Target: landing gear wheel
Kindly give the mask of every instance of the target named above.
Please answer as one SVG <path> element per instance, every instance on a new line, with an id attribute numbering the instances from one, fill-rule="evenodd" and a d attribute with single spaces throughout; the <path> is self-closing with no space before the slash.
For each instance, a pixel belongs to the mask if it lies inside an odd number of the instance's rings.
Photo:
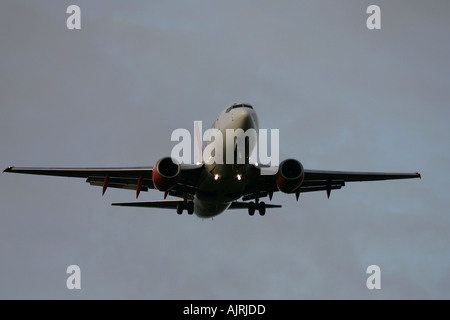
<path id="1" fill-rule="evenodd" d="M 189 215 L 192 215 L 194 211 L 194 205 L 193 201 L 189 201 L 188 203 L 187 201 L 187 211 Z"/>
<path id="2" fill-rule="evenodd" d="M 183 212 L 184 207 L 183 203 L 178 203 L 177 206 L 177 214 L 181 215 Z"/>
<path id="3" fill-rule="evenodd" d="M 256 208 L 256 206 L 254 202 L 250 202 L 248 208 L 249 215 L 252 216 L 254 215 Z"/>
<path id="4" fill-rule="evenodd" d="M 259 214 L 262 216 L 264 216 L 266 211 L 266 207 L 265 202 L 260 202 L 258 206 Z"/>

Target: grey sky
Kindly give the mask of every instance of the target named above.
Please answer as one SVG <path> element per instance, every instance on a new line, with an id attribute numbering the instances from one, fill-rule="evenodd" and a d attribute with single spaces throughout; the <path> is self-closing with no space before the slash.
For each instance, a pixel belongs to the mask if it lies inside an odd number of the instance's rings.
<path id="1" fill-rule="evenodd" d="M 0 166 L 150 166 L 171 151 L 170 133 L 177 128 L 193 129 L 193 120 L 203 120 L 208 127 L 223 107 L 239 100 L 253 104 L 263 128 L 280 128 L 280 158 L 297 158 L 309 169 L 422 172 L 422 180 L 355 183 L 333 193 L 328 201 L 325 192 L 301 195 L 298 204 L 292 195 L 276 194 L 272 202 L 283 204 L 283 209 L 269 211 L 265 217 L 249 217 L 245 211 L 229 211 L 209 221 L 169 211 L 111 207 L 110 202 L 134 200 L 133 191 L 108 190 L 102 198 L 100 188 L 91 187 L 81 179 L 0 174 L 0 298 L 44 298 L 255 299 L 356 298 L 371 299 L 450 298 L 449 172 L 450 70 L 450 3 L 446 1 L 198 1 L 2 1 L 0 12 Z M 66 287 L 66 268 L 73 263 L 82 267 L 82 290 L 70 292 Z M 381 30 L 369 31 L 366 27 L 366 8 L 373 3 L 381 7 Z M 365 269 L 372 264 L 380 265 L 382 290 L 367 290 Z M 71 3 L 81 6 L 81 31 L 68 31 L 66 9 Z M 161 192 L 141 193 L 140 200 L 163 199 Z"/>

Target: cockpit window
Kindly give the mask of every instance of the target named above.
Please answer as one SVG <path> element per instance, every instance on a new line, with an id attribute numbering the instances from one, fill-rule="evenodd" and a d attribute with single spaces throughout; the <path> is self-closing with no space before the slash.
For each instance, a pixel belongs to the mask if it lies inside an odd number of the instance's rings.
<path id="1" fill-rule="evenodd" d="M 248 108 L 253 109 L 253 107 L 251 105 L 247 104 L 234 104 L 236 105 L 231 105 L 231 106 L 227 108 L 226 113 L 227 113 L 233 109 L 240 108 Z"/>

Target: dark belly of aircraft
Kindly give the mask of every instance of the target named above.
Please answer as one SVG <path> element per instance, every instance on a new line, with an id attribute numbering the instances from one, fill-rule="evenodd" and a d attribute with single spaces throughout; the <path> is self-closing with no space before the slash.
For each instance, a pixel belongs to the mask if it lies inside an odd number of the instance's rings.
<path id="1" fill-rule="evenodd" d="M 224 211 L 230 206 L 231 202 L 239 199 L 242 195 L 245 188 L 245 184 L 244 179 L 239 180 L 233 175 L 225 175 L 215 176 L 214 174 L 210 174 L 203 179 L 195 196 L 194 203 L 194 212 L 200 217 L 212 217 L 219 214 Z"/>

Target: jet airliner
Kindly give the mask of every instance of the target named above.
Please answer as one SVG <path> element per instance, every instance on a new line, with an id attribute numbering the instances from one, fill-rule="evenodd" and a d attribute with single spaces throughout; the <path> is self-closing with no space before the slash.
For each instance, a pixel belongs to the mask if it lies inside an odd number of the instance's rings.
<path id="1" fill-rule="evenodd" d="M 301 193 L 325 191 L 329 199 L 331 190 L 343 188 L 346 182 L 420 178 L 420 172 L 407 173 L 356 172 L 317 170 L 307 170 L 297 159 L 286 159 L 279 164 L 274 174 L 262 174 L 263 165 L 250 162 L 249 156 L 255 145 L 245 137 L 245 161 L 237 161 L 237 156 L 232 163 L 210 163 L 206 161 L 196 164 L 181 164 L 169 157 L 162 158 L 152 167 L 94 168 L 49 168 L 9 167 L 3 172 L 84 178 L 89 184 L 102 187 L 102 195 L 108 187 L 135 190 L 137 199 L 141 191 L 155 189 L 164 192 L 164 201 L 141 201 L 114 203 L 111 205 L 171 209 L 181 215 L 185 209 L 190 216 L 194 213 L 203 219 L 213 217 L 229 209 L 246 209 L 250 215 L 254 215 L 257 210 L 262 217 L 268 208 L 279 208 L 282 206 L 259 201 L 267 196 L 271 202 L 274 192 L 280 192 L 296 195 L 297 202 Z M 235 103 L 222 110 L 212 126 L 226 136 L 226 129 L 241 129 L 245 131 L 252 128 L 257 132 L 259 128 L 257 114 L 251 105 L 246 103 Z M 165 200 L 167 195 L 179 198 L 179 200 Z M 222 143 L 223 153 L 226 154 L 225 143 Z"/>

